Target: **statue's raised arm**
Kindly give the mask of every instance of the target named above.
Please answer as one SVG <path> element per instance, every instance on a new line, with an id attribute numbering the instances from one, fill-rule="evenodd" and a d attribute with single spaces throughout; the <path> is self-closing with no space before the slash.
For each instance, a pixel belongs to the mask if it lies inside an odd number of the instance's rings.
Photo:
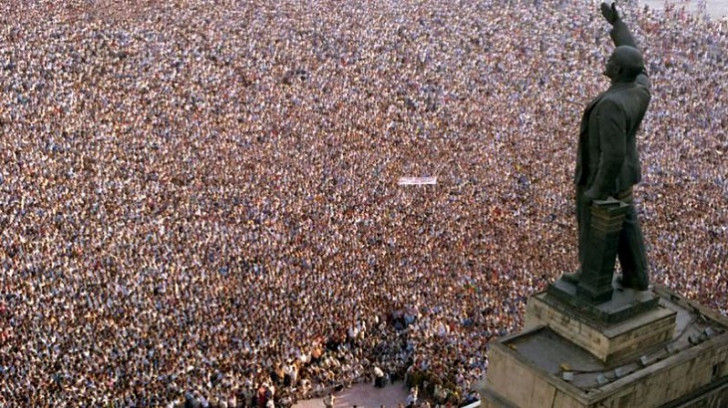
<path id="1" fill-rule="evenodd" d="M 626 23 L 621 19 L 615 3 L 610 4 L 602 3 L 600 7 L 602 14 L 607 22 L 613 26 L 610 35 L 616 47 L 613 57 L 621 59 L 620 64 L 624 69 L 639 72 L 635 77 L 635 82 L 640 85 L 650 88 L 650 83 L 645 70 L 644 58 L 635 40 Z M 605 75 L 610 76 L 605 69 Z"/>

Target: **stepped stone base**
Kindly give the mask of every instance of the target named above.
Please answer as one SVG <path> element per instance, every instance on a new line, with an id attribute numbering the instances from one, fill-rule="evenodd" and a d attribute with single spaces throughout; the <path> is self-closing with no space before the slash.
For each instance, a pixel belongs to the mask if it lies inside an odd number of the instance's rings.
<path id="1" fill-rule="evenodd" d="M 641 308 L 648 304 L 655 305 L 629 319 L 612 323 L 606 323 L 586 314 L 575 312 L 569 303 L 564 302 L 548 293 L 541 293 L 530 298 L 527 306 L 525 327 L 526 329 L 541 325 L 547 326 L 554 331 L 590 353 L 605 363 L 611 363 L 631 357 L 653 346 L 664 343 L 671 339 L 675 329 L 677 312 L 656 304 L 659 298 L 650 292 L 638 292 L 630 293 L 615 291 L 612 301 L 598 306 L 607 313 L 611 312 L 621 313 L 636 305 Z M 634 310 L 628 312 L 634 315 Z"/>
<path id="2" fill-rule="evenodd" d="M 583 300 L 577 293 L 578 289 L 577 285 L 560 279 L 548 286 L 546 300 L 553 304 L 561 304 L 565 308 L 597 323 L 613 324 L 629 319 L 639 314 L 654 308 L 658 305 L 659 298 L 650 291 L 638 291 L 627 288 L 623 288 L 617 284 L 615 275 L 612 283 L 613 291 L 610 299 L 596 304 Z"/>
<path id="3" fill-rule="evenodd" d="M 481 390 L 481 406 L 488 408 L 536 408 L 549 407 L 572 408 L 630 407 L 651 408 L 692 408 L 722 406 L 728 401 L 728 318 L 678 296 L 664 288 L 656 287 L 653 292 L 659 299 L 659 306 L 615 324 L 598 323 L 567 314 L 549 301 L 546 293 L 537 294 L 529 303 L 526 319 L 530 327 L 522 332 L 491 342 L 487 377 Z M 595 344 L 617 338 L 632 345 L 626 348 L 619 346 L 613 352 L 589 350 L 575 341 L 578 336 L 583 343 Z M 667 327 L 672 327 L 668 341 L 662 339 Z"/>

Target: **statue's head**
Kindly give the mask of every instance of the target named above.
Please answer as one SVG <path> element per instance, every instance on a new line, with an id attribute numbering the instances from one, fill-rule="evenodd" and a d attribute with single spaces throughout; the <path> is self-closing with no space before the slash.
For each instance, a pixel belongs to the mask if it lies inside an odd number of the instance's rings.
<path id="1" fill-rule="evenodd" d="M 641 53 L 636 48 L 629 46 L 618 46 L 611 55 L 605 67 L 604 74 L 613 80 L 633 80 L 644 70 L 644 60 Z"/>

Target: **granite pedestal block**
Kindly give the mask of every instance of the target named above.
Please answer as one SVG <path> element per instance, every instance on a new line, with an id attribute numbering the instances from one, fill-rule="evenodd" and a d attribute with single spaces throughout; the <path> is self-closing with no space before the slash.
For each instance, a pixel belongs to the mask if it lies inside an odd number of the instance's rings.
<path id="1" fill-rule="evenodd" d="M 644 408 L 700 408 L 728 406 L 728 318 L 687 300 L 663 288 L 655 287 L 651 292 L 659 298 L 658 305 L 619 322 L 611 324 L 589 318 L 583 319 L 563 309 L 564 305 L 546 293 L 536 294 L 529 303 L 526 314 L 526 330 L 491 342 L 487 377 L 479 388 L 481 395 L 481 408 L 539 408 L 548 407 L 571 408 L 635 407 Z M 630 294 L 615 289 L 614 301 L 618 303 L 629 298 Z M 628 343 L 626 349 L 618 343 Z"/>
<path id="2" fill-rule="evenodd" d="M 549 292 L 536 295 L 529 299 L 526 312 L 526 328 L 542 325 L 550 327 L 554 331 L 590 353 L 605 363 L 610 363 L 633 357 L 641 351 L 663 343 L 672 338 L 676 323 L 676 312 L 658 305 L 659 297 L 647 291 L 643 292 L 626 289 L 615 291 L 611 300 L 596 306 L 586 306 L 589 310 L 576 310 L 571 303 L 553 295 Z"/>
<path id="3" fill-rule="evenodd" d="M 582 315 L 588 319 L 594 320 L 596 324 L 612 324 L 621 322 L 657 306 L 659 298 L 650 291 L 638 291 L 627 288 L 623 288 L 616 283 L 616 276 L 610 285 L 612 294 L 609 300 L 596 304 L 589 300 L 579 296 L 579 285 L 560 279 L 551 284 L 547 288 L 548 301 L 553 304 L 560 304 L 562 308 L 568 309 L 573 313 Z M 617 290 L 613 291 L 616 286 Z"/>

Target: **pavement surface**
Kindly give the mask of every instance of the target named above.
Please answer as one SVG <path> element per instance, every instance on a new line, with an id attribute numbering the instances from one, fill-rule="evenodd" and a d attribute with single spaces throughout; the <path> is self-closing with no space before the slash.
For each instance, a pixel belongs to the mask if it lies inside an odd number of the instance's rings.
<path id="1" fill-rule="evenodd" d="M 334 394 L 335 398 L 335 408 L 351 408 L 355 405 L 359 408 L 378 408 L 383 405 L 388 408 L 396 407 L 400 403 L 404 403 L 408 394 L 408 390 L 405 386 L 403 382 L 397 382 L 384 388 L 376 388 L 371 384 L 359 384 L 352 386 L 352 388 L 343 390 Z M 292 407 L 297 408 L 324 408 L 323 399 L 318 398 L 298 402 Z"/>

